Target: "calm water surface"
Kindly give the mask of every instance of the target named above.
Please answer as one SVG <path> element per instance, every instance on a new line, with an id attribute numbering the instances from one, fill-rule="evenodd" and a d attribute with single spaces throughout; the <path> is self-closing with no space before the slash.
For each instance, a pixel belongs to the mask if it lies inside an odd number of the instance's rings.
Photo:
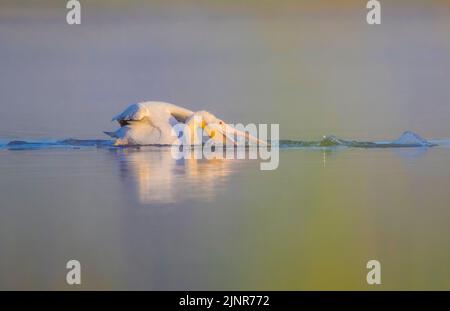
<path id="1" fill-rule="evenodd" d="M 430 149 L 396 149 L 374 150 L 354 149 L 332 150 L 281 150 L 280 167 L 274 171 L 260 171 L 256 160 L 174 161 L 168 151 L 151 148 L 112 150 L 105 149 L 0 151 L 0 188 L 1 206 L 0 229 L 0 289 L 74 289 L 65 284 L 65 263 L 70 259 L 80 260 L 82 267 L 82 289 L 243 289 L 279 290 L 330 289 L 367 289 L 365 263 L 370 259 L 377 259 L 382 263 L 383 279 L 380 289 L 450 289 L 450 250 L 450 216 L 448 183 L 450 174 L 450 149 L 438 147 Z"/>

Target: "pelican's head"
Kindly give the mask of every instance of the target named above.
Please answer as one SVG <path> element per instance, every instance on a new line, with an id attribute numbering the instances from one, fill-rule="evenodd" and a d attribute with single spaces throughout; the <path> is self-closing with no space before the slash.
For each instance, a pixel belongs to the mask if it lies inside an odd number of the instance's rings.
<path id="1" fill-rule="evenodd" d="M 195 126 L 201 127 L 211 139 L 215 140 L 218 144 L 236 145 L 236 139 L 239 137 L 244 137 L 246 141 L 251 141 L 262 144 L 263 142 L 252 136 L 247 133 L 240 131 L 229 125 L 211 113 L 207 111 L 198 111 L 192 115 L 190 119 L 187 123 L 195 124 Z"/>
<path id="2" fill-rule="evenodd" d="M 219 119 L 213 114 L 207 111 L 198 111 L 194 113 L 189 119 L 193 119 L 195 118 L 204 122 L 207 124 L 210 124 L 217 123 L 222 120 Z"/>
<path id="3" fill-rule="evenodd" d="M 199 126 L 203 129 L 214 128 L 223 128 L 224 131 L 226 123 L 222 120 L 218 118 L 213 114 L 207 111 L 200 111 L 195 113 L 195 117 L 199 118 L 200 122 Z"/>
<path id="4" fill-rule="evenodd" d="M 213 114 L 207 111 L 198 111 L 192 116 L 195 120 L 196 125 L 201 128 L 205 131 L 207 135 L 214 139 L 219 139 L 226 138 L 225 134 L 230 128 L 224 121 L 218 118 Z"/>

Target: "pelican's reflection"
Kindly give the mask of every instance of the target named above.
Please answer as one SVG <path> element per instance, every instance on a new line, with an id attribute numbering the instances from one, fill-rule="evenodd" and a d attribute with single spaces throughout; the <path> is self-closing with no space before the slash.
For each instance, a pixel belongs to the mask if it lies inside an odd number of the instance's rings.
<path id="1" fill-rule="evenodd" d="M 120 170 L 120 174 L 125 187 L 137 192 L 138 199 L 142 204 L 161 203 L 175 203 L 186 199 L 205 200 L 213 200 L 218 192 L 227 180 L 229 175 L 233 172 L 240 161 L 222 159 L 206 160 L 187 159 L 177 160 L 173 158 L 169 148 L 153 147 L 142 147 L 138 149 L 127 148 L 115 151 L 115 155 L 119 160 Z"/>

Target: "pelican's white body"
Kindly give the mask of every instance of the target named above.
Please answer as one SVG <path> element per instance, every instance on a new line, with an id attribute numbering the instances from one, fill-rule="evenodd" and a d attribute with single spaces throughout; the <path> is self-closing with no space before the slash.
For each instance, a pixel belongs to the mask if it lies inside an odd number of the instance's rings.
<path id="1" fill-rule="evenodd" d="M 177 141 L 177 137 L 173 130 L 173 126 L 180 122 L 184 123 L 188 117 L 192 115 L 193 111 L 168 103 L 162 102 L 150 101 L 131 105 L 121 113 L 113 118 L 113 121 L 118 121 L 123 126 L 114 133 L 107 133 L 117 139 L 115 145 L 145 145 L 156 144 L 169 145 Z"/>
<path id="2" fill-rule="evenodd" d="M 210 139 L 218 143 L 235 144 L 234 137 L 243 136 L 249 141 L 256 141 L 259 143 L 265 143 L 246 133 L 241 132 L 228 125 L 207 111 L 194 112 L 188 109 L 164 102 L 149 101 L 131 105 L 121 113 L 114 117 L 113 120 L 119 122 L 121 128 L 114 132 L 104 132 L 115 139 L 115 145 L 171 145 L 179 142 L 179 135 L 173 128 L 178 124 L 182 124 L 187 126 L 190 132 L 190 144 L 201 144 L 203 140 L 197 133 L 198 128 L 204 129 Z"/>

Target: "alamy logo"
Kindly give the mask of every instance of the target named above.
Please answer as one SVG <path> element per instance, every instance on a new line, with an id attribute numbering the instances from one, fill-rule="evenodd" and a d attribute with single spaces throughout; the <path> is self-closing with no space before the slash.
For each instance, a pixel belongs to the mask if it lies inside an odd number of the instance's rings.
<path id="1" fill-rule="evenodd" d="M 231 125 L 223 122 L 215 123 L 206 122 L 204 118 L 199 115 L 195 115 L 186 123 L 180 123 L 173 126 L 171 135 L 178 138 L 171 148 L 172 157 L 177 160 L 184 159 L 258 159 L 263 160 L 260 164 L 260 170 L 274 170 L 278 168 L 279 162 L 279 124 L 270 124 L 270 140 L 268 140 L 268 134 L 269 128 L 267 124 L 246 124 L 248 125 L 239 124 Z"/>
<path id="2" fill-rule="evenodd" d="M 77 260 L 69 260 L 66 265 L 66 268 L 70 270 L 66 273 L 66 280 L 67 284 L 72 285 L 80 285 L 81 283 L 81 265 L 79 261 Z"/>
<path id="3" fill-rule="evenodd" d="M 380 25 L 381 23 L 381 5 L 379 1 L 377 0 L 369 0 L 366 7 L 369 11 L 367 14 L 366 20 L 369 25 Z"/>
<path id="4" fill-rule="evenodd" d="M 371 260 L 367 262 L 366 268 L 371 270 L 367 273 L 367 275 L 366 280 L 369 285 L 380 285 L 381 283 L 381 265 L 379 261 L 377 260 Z"/>
<path id="5" fill-rule="evenodd" d="M 69 9 L 66 16 L 66 20 L 69 25 L 72 25 L 77 24 L 77 25 L 81 24 L 81 5 L 79 1 L 75 0 L 69 0 L 66 5 L 66 8 Z"/>

